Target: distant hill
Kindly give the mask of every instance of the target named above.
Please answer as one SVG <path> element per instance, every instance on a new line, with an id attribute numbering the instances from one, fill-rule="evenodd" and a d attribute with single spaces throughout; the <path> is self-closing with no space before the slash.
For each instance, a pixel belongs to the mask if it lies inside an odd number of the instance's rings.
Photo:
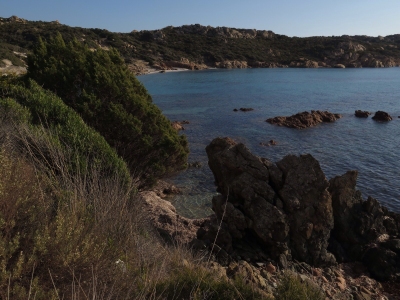
<path id="1" fill-rule="evenodd" d="M 370 67 L 387 67 L 400 66 L 400 34 L 383 37 L 357 36 L 308 37 L 304 38 L 292 37 L 276 34 L 271 31 L 204 26 L 198 24 L 175 27 L 170 26 L 159 30 L 147 31 L 133 31 L 129 33 L 117 33 L 102 29 L 88 29 L 63 25 L 56 21 L 51 22 L 29 21 L 14 16 L 9 18 L 0 18 L 0 69 L 12 66 L 25 66 L 25 55 L 30 52 L 39 36 L 46 39 L 60 32 L 66 41 L 76 39 L 94 49 L 98 47 L 105 49 L 113 47 L 119 50 L 129 67 L 137 74 L 142 73 L 149 67 L 162 70 L 180 67 L 192 69 L 217 68 L 280 67 L 303 67 L 307 68 L 326 67 L 351 68 Z"/>

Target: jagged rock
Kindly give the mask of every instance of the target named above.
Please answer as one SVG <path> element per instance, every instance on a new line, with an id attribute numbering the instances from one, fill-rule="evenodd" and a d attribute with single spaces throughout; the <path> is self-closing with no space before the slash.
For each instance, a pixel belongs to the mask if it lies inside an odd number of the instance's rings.
<path id="1" fill-rule="evenodd" d="M 197 236 L 199 240 L 213 241 L 218 232 L 216 244 L 234 257 L 238 255 L 239 248 L 248 252 L 241 252 L 240 256 L 256 262 L 261 256 L 266 256 L 276 261 L 283 269 L 292 258 L 302 262 L 316 266 L 334 265 L 335 258 L 328 249 L 335 255 L 339 262 L 351 262 L 361 260 L 372 275 L 379 280 L 395 279 L 400 270 L 400 214 L 390 212 L 371 196 L 364 202 L 360 192 L 356 190 L 357 171 L 349 171 L 344 175 L 335 177 L 328 182 L 317 161 L 310 155 L 288 155 L 275 164 L 266 159 L 255 156 L 242 144 L 238 144 L 228 138 L 215 138 L 206 149 L 209 159 L 209 165 L 214 175 L 218 190 L 221 194 L 213 198 L 213 209 L 216 217 L 203 226 Z M 347 289 L 342 279 L 336 286 L 341 290 Z M 333 282 L 340 274 L 329 279 Z M 258 248 L 264 254 L 260 256 Z M 254 254 L 251 249 L 256 249 Z"/>
<path id="2" fill-rule="evenodd" d="M 376 121 L 388 121 L 392 120 L 392 118 L 387 112 L 381 111 L 377 111 L 373 117 L 371 118 L 374 119 Z"/>
<path id="3" fill-rule="evenodd" d="M 332 263 L 336 260 L 326 251 L 330 232 L 333 227 L 333 216 L 331 198 L 327 188 L 329 184 L 317 160 L 308 154 L 299 156 L 289 155 L 276 164 L 283 173 L 284 183 L 282 189 L 279 190 L 279 195 L 284 205 L 284 210 L 288 217 L 290 225 L 290 247 L 292 251 L 292 255 L 299 260 L 318 265 L 326 263 Z"/>
<path id="4" fill-rule="evenodd" d="M 289 117 L 282 117 L 280 116 L 272 118 L 267 119 L 266 122 L 280 126 L 284 126 L 292 128 L 304 128 L 316 126 L 318 124 L 324 122 L 333 122 L 342 117 L 341 115 L 328 112 L 329 111 L 314 111 L 308 112 L 306 111 L 301 113 L 296 114 Z"/>
<path id="5" fill-rule="evenodd" d="M 367 111 L 356 110 L 355 112 L 355 116 L 361 118 L 368 118 L 368 117 L 371 113 Z"/>
<path id="6" fill-rule="evenodd" d="M 328 183 L 318 163 L 311 155 L 297 156 L 288 156 L 275 165 L 265 159 L 254 156 L 243 144 L 237 144 L 229 138 L 218 138 L 213 140 L 206 149 L 209 159 L 209 165 L 215 177 L 220 195 L 213 198 L 213 208 L 219 221 L 224 217 L 223 222 L 228 229 L 233 241 L 240 239 L 254 238 L 262 244 L 264 251 L 273 258 L 278 260 L 281 254 L 314 264 L 332 264 L 335 258 L 326 251 L 328 243 L 329 233 L 333 225 L 333 221 L 330 195 L 327 190 Z"/>
<path id="7" fill-rule="evenodd" d="M 399 214 L 390 213 L 385 207 L 380 205 L 376 199 L 370 197 L 364 202 L 361 196 L 361 193 L 355 189 L 357 176 L 357 171 L 350 171 L 345 174 L 331 179 L 329 190 L 332 195 L 332 199 L 334 219 L 335 226 L 331 233 L 333 240 L 330 241 L 337 246 L 330 247 L 336 256 L 344 260 L 352 261 L 362 259 L 372 276 L 380 280 L 390 280 L 396 273 L 400 272 L 400 257 L 396 251 L 398 245 L 400 248 L 399 237 Z"/>

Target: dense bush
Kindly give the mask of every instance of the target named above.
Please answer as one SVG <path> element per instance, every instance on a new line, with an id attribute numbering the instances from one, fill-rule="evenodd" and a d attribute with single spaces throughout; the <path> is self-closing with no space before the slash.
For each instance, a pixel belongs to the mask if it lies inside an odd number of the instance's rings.
<path id="1" fill-rule="evenodd" d="M 62 100 L 52 93 L 43 89 L 36 82 L 29 80 L 25 83 L 18 79 L 10 80 L 3 78 L 0 82 L 0 105 L 2 118 L 11 117 L 14 123 L 24 124 L 31 127 L 32 131 L 38 137 L 29 137 L 32 151 L 41 152 L 41 157 L 37 156 L 39 160 L 46 161 L 50 167 L 58 164 L 45 154 L 51 150 L 43 147 L 51 147 L 55 151 L 59 151 L 63 152 L 64 157 L 69 163 L 69 171 L 72 173 L 83 173 L 91 167 L 98 168 L 103 174 L 103 176 L 119 176 L 124 182 L 129 183 L 130 179 L 130 175 L 127 167 L 125 163 L 109 145 L 100 134 L 85 124 L 76 112 L 64 104 Z M 41 145 L 46 141 L 38 142 L 47 136 L 50 141 L 45 145 Z"/>
<path id="2" fill-rule="evenodd" d="M 66 44 L 59 33 L 55 38 L 46 43 L 40 40 L 32 55 L 28 59 L 28 77 L 35 80 L 46 89 L 53 91 L 69 106 L 78 112 L 87 123 L 103 135 L 107 141 L 127 162 L 132 172 L 141 178 L 142 182 L 147 183 L 158 177 L 185 167 L 188 151 L 186 137 L 179 135 L 172 127 L 169 121 L 153 103 L 150 96 L 144 87 L 127 68 L 117 51 L 113 49 L 106 51 L 99 49 L 93 51 L 76 40 Z"/>

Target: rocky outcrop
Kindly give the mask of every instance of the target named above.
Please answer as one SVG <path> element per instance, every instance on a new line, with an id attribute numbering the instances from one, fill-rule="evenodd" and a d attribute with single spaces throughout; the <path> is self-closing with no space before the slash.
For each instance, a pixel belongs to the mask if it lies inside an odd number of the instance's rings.
<path id="1" fill-rule="evenodd" d="M 3 23 L 19 23 L 26 24 L 27 22 L 27 20 L 20 18 L 14 15 L 8 18 L 0 18 L 0 26 Z"/>
<path id="2" fill-rule="evenodd" d="M 26 67 L 14 66 L 11 61 L 7 59 L 4 59 L 0 61 L 0 76 L 1 74 L 20 75 L 24 74 L 27 72 L 27 68 Z"/>
<path id="3" fill-rule="evenodd" d="M 306 112 L 299 113 L 288 117 L 284 117 L 280 116 L 272 118 L 267 119 L 266 122 L 280 126 L 284 126 L 292 128 L 299 128 L 297 129 L 303 128 L 312 127 L 317 125 L 323 122 L 333 122 L 342 117 L 341 115 L 328 112 L 329 111 L 313 111 L 309 112 L 305 111 Z"/>
<path id="4" fill-rule="evenodd" d="M 373 120 L 378 121 L 384 122 L 389 121 L 393 120 L 392 119 L 392 118 L 387 112 L 381 111 L 377 111 L 373 117 L 372 118 Z"/>
<path id="5" fill-rule="evenodd" d="M 255 156 L 242 144 L 236 144 L 232 140 L 217 138 L 206 149 L 209 159 L 209 165 L 215 177 L 218 189 L 221 195 L 213 197 L 213 209 L 218 219 L 223 221 L 226 234 L 229 234 L 232 244 L 227 247 L 227 251 L 231 251 L 236 241 L 245 239 L 258 241 L 262 246 L 264 252 L 274 259 L 279 260 L 281 256 L 288 258 L 293 258 L 316 265 L 332 264 L 336 261 L 333 256 L 327 252 L 329 233 L 333 226 L 331 199 L 327 189 L 328 183 L 318 163 L 311 155 L 297 156 L 288 156 L 275 165 L 269 161 Z"/>
<path id="6" fill-rule="evenodd" d="M 361 260 L 367 267 L 372 276 L 380 280 L 400 279 L 400 276 L 396 275 L 400 272 L 400 253 L 399 245 L 400 215 L 389 212 L 386 208 L 380 205 L 376 199 L 369 197 L 365 202 L 362 198 L 361 193 L 355 189 L 358 171 L 350 171 L 345 174 L 334 178 L 330 180 L 329 192 L 331 192 L 335 226 L 331 234 L 331 249 L 339 261 L 350 261 Z"/>
<path id="7" fill-rule="evenodd" d="M 310 155 L 288 155 L 275 164 L 266 159 L 255 156 L 242 144 L 238 144 L 228 138 L 216 138 L 206 148 L 210 166 L 220 195 L 214 197 L 211 204 L 216 215 L 202 224 L 196 238 L 207 244 L 215 240 L 218 253 L 226 263 L 230 261 L 229 257 L 246 257 L 250 260 L 265 259 L 272 259 L 283 268 L 292 258 L 315 266 L 333 265 L 337 262 L 362 262 L 371 275 L 379 280 L 400 280 L 400 250 L 400 215 L 390 212 L 371 197 L 364 201 L 360 192 L 356 190 L 357 171 L 350 171 L 343 175 L 335 177 L 328 182 L 317 161 Z M 343 283 L 340 289 L 347 289 Z"/>
<path id="8" fill-rule="evenodd" d="M 371 113 L 367 111 L 357 110 L 355 112 L 355 116 L 359 118 L 368 118 L 368 117 Z"/>

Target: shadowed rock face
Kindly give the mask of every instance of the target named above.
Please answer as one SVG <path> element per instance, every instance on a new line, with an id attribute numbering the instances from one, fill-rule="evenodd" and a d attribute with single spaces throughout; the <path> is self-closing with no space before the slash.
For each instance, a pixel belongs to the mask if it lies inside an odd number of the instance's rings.
<path id="1" fill-rule="evenodd" d="M 243 144 L 237 144 L 228 138 L 222 139 L 217 137 L 206 149 L 209 159 L 209 165 L 214 174 L 220 195 L 213 198 L 213 209 L 220 220 L 224 213 L 224 221 L 233 241 L 251 235 L 257 239 L 272 258 L 277 259 L 281 254 L 316 265 L 332 264 L 335 260 L 333 256 L 326 251 L 330 232 L 333 227 L 333 219 L 331 201 L 331 197 L 327 189 L 329 185 L 318 163 L 311 155 L 298 156 L 287 156 L 276 165 L 265 159 L 254 156 Z"/>
<path id="2" fill-rule="evenodd" d="M 390 212 L 371 197 L 364 201 L 360 192 L 356 190 L 357 171 L 349 171 L 344 175 L 335 177 L 328 182 L 317 161 L 310 155 L 288 155 L 274 165 L 266 159 L 255 156 L 242 144 L 238 144 L 228 138 L 215 138 L 206 149 L 209 159 L 209 165 L 214 175 L 217 188 L 221 194 L 212 198 L 216 219 L 208 231 L 202 227 L 203 233 L 197 238 L 213 240 L 218 230 L 216 224 L 221 224 L 217 242 L 227 255 L 236 251 L 237 247 L 250 242 L 252 248 L 260 249 L 267 256 L 277 261 L 292 258 L 316 266 L 333 265 L 336 259 L 340 262 L 362 261 L 373 277 L 379 280 L 400 279 L 400 254 L 400 215 Z"/>
<path id="3" fill-rule="evenodd" d="M 317 125 L 323 122 L 333 122 L 342 117 L 340 114 L 334 114 L 327 111 L 313 111 L 309 112 L 305 111 L 288 117 L 284 117 L 280 116 L 272 118 L 267 119 L 266 122 L 280 126 L 283 126 L 291 128 L 299 128 L 297 129 L 303 128 L 312 127 Z"/>
<path id="4" fill-rule="evenodd" d="M 395 213 L 390 212 L 384 207 L 380 205 L 376 199 L 369 197 L 365 202 L 362 198 L 360 192 L 356 190 L 356 180 L 358 175 L 357 171 L 349 171 L 345 174 L 331 179 L 329 190 L 332 195 L 332 200 L 335 224 L 335 226 L 331 233 L 331 248 L 340 262 L 362 260 L 370 272 L 372 276 L 380 280 L 396 279 L 395 274 L 399 272 L 400 268 L 399 243 L 400 215 Z"/>

